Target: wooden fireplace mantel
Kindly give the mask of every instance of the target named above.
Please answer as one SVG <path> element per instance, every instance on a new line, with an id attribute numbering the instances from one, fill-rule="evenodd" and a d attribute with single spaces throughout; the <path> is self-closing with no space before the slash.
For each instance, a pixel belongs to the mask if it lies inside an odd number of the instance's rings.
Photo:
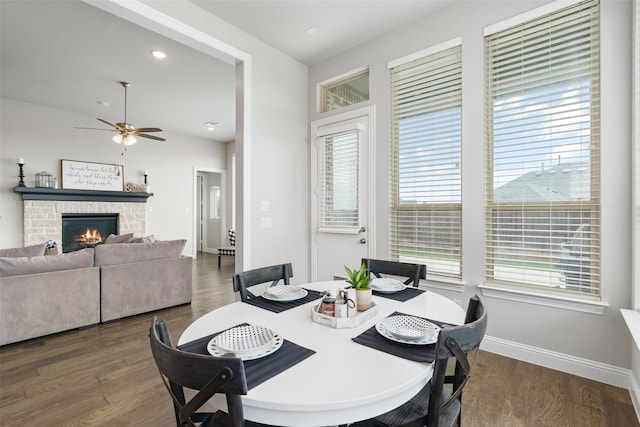
<path id="1" fill-rule="evenodd" d="M 153 193 L 139 192 L 111 191 L 82 190 L 72 189 L 59 189 L 43 188 L 25 187 L 15 186 L 14 191 L 21 194 L 23 200 L 45 200 L 68 201 L 83 201 L 106 202 L 146 203 L 148 198 L 154 195 Z"/>

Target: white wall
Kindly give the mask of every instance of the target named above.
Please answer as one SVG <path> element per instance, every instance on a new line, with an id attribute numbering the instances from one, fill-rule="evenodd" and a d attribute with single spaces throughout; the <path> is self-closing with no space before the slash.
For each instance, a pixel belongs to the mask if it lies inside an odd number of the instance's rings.
<path id="1" fill-rule="evenodd" d="M 546 360 L 568 356 L 569 364 L 579 360 L 583 368 L 605 372 L 600 380 L 619 383 L 631 367 L 629 336 L 618 308 L 629 308 L 631 303 L 631 171 L 631 113 L 631 0 L 617 1 L 602 0 L 601 17 L 602 182 L 602 296 L 611 305 L 602 315 L 592 314 L 484 297 L 489 313 L 488 336 L 494 337 L 494 349 L 510 347 Z M 309 85 L 311 121 L 328 114 L 316 114 L 315 84 L 360 67 L 369 66 L 371 102 L 376 105 L 378 120 L 376 131 L 377 242 L 376 257 L 388 258 L 388 113 L 389 91 L 387 62 L 457 37 L 462 37 L 463 68 L 463 274 L 466 285 L 462 294 L 455 291 L 440 291 L 456 300 L 467 301 L 470 296 L 481 293 L 478 287 L 484 280 L 484 197 L 483 68 L 483 28 L 547 3 L 548 1 L 507 2 L 503 1 L 455 2 L 439 12 L 310 68 Z"/>
<path id="2" fill-rule="evenodd" d="M 18 184 L 16 158 L 25 158 L 25 181 L 27 186 L 34 187 L 34 174 L 44 170 L 60 178 L 60 159 L 67 159 L 103 163 L 124 164 L 124 182 L 143 183 L 142 171 L 148 169 L 152 195 L 147 201 L 147 234 L 153 234 L 160 239 L 187 239 L 185 254 L 191 255 L 193 218 L 193 164 L 214 169 L 226 169 L 226 144 L 164 132 L 165 142 L 140 140 L 123 154 L 122 147 L 112 142 L 110 133 L 75 129 L 74 126 L 86 126 L 96 121 L 93 117 L 6 99 L 1 99 L 0 159 L 0 248 L 22 246 L 23 227 L 22 208 L 22 198 L 12 190 Z"/>

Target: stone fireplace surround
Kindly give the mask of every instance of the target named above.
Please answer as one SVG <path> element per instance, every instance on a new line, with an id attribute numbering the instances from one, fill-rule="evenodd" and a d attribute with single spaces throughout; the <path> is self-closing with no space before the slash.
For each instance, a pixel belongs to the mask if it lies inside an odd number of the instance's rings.
<path id="1" fill-rule="evenodd" d="M 62 215 L 70 213 L 118 213 L 118 234 L 134 233 L 136 235 L 144 235 L 146 228 L 146 215 L 145 204 L 141 203 L 113 202 L 97 202 L 24 200 L 24 220 L 23 224 L 24 234 L 24 246 L 28 246 L 43 243 L 49 240 L 54 240 L 57 244 L 61 253 L 62 249 Z"/>
<path id="2" fill-rule="evenodd" d="M 17 187 L 13 190 L 23 195 L 23 240 L 24 246 L 28 246 L 43 243 L 49 240 L 55 241 L 58 246 L 59 253 L 62 252 L 62 214 L 102 213 L 118 214 L 118 234 L 132 233 L 141 236 L 145 235 L 146 227 L 146 211 L 145 204 L 147 199 L 153 193 L 136 193 L 66 190 L 40 189 Z M 74 200 L 64 200 L 70 198 Z"/>

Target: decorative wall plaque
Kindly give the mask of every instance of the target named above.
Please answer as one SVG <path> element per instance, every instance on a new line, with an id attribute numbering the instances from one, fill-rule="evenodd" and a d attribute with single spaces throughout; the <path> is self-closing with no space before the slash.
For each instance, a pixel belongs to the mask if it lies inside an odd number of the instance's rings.
<path id="1" fill-rule="evenodd" d="M 108 191 L 124 191 L 124 172 L 123 165 L 86 162 L 67 160 L 61 160 L 62 184 L 62 189 L 78 189 Z"/>

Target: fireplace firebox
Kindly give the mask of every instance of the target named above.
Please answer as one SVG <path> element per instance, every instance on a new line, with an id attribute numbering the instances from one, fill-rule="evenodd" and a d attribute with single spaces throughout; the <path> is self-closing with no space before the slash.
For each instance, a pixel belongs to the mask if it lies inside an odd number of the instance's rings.
<path id="1" fill-rule="evenodd" d="M 98 213 L 94 214 L 88 213 L 80 214 L 62 214 L 62 247 L 64 253 L 78 250 L 86 248 L 91 248 L 103 243 L 110 234 L 117 234 L 118 226 L 118 213 L 108 214 Z"/>

